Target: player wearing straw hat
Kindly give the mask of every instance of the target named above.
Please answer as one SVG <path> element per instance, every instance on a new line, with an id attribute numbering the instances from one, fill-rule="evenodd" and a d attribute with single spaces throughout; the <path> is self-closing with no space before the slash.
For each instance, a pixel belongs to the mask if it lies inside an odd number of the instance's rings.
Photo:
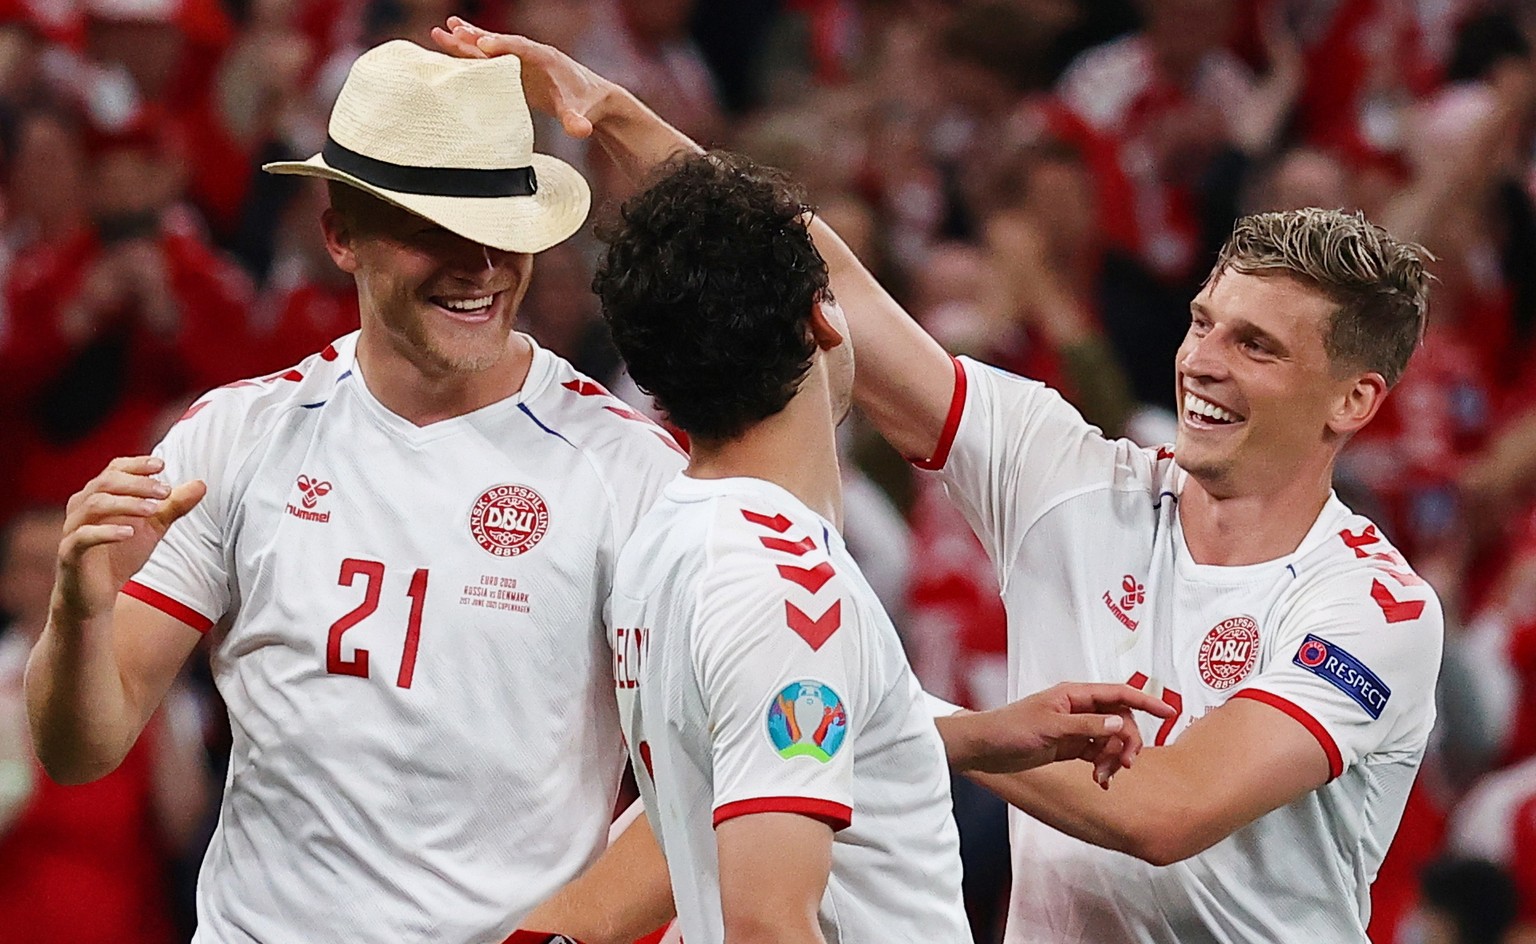
<path id="1" fill-rule="evenodd" d="M 54 778 L 74 783 L 99 778 L 117 765 L 194 647 L 207 634 L 217 683 L 232 717 L 233 749 L 221 816 L 202 867 L 197 896 L 199 941 L 497 942 L 553 891 L 591 865 L 604 848 L 623 759 L 602 620 L 612 566 L 625 536 L 684 458 L 666 434 L 512 327 L 536 254 L 574 234 L 588 213 L 589 189 L 572 167 L 535 152 L 516 58 L 473 63 L 392 41 L 360 57 L 337 101 L 322 154 L 266 169 L 332 180 L 323 226 L 333 261 L 357 280 L 363 325 L 288 371 L 214 390 L 193 405 L 151 457 L 119 458 L 71 501 L 49 623 L 31 659 L 28 694 L 37 752 Z M 661 924 L 671 908 L 653 842 L 641 834 L 613 849 L 638 907 L 609 928 L 613 940 L 629 940 Z"/>

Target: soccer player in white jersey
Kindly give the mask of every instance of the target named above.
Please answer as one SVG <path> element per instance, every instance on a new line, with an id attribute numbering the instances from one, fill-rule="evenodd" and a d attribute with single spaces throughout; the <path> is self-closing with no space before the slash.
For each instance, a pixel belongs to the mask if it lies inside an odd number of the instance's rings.
<path id="1" fill-rule="evenodd" d="M 544 899 L 603 853 L 624 760 L 602 617 L 619 546 L 684 458 L 666 434 L 512 327 L 536 254 L 579 229 L 590 201 L 585 183 L 569 166 L 535 153 L 516 59 L 472 63 L 401 42 L 375 48 L 357 61 L 336 105 L 323 154 L 274 169 L 330 178 L 332 205 L 322 220 L 332 259 L 358 281 L 363 326 L 290 370 L 213 391 L 192 406 L 151 457 L 119 458 L 70 502 L 49 623 L 29 662 L 28 695 L 36 750 L 52 776 L 67 783 L 92 780 L 117 766 L 197 643 L 208 635 L 216 681 L 232 718 L 233 748 L 221 815 L 198 880 L 198 942 L 500 942 Z M 664 873 L 643 819 L 598 866 L 625 876 L 608 890 L 620 904 L 602 930 L 543 925 L 600 944 L 632 941 L 671 916 Z"/>
<path id="2" fill-rule="evenodd" d="M 841 492 L 834 429 L 851 402 L 854 354 L 808 229 L 808 209 L 782 178 L 731 154 L 684 157 L 625 205 L 593 284 L 631 374 L 693 443 L 687 474 L 674 480 L 625 545 L 616 568 L 612 601 L 615 686 L 637 779 L 668 862 L 683 940 L 699 944 L 772 940 L 782 942 L 961 942 L 969 939 L 945 760 L 961 769 L 998 760 L 973 756 L 977 730 L 1012 730 L 1016 769 L 1072 756 L 1115 761 L 1112 733 L 1136 727 L 1112 711 L 1125 704 L 1172 712 L 1150 696 L 1123 685 L 1064 685 L 992 712 L 934 719 L 894 630 L 839 535 Z"/>
<path id="3" fill-rule="evenodd" d="M 1442 633 L 1440 602 L 1372 523 L 1350 512 L 1329 489 L 1334 460 L 1345 441 L 1373 417 L 1422 336 L 1429 288 L 1423 253 L 1353 214 L 1303 209 L 1243 219 L 1191 308 L 1191 328 L 1173 366 L 1180 412 L 1176 445 L 1148 450 L 1103 438 L 1052 390 L 964 358 L 952 359 L 904 313 L 824 223 L 811 225 L 860 356 L 854 398 L 899 451 L 941 474 L 994 560 L 1009 617 L 1012 696 L 1067 677 L 1141 685 L 1179 711 L 1143 732 L 1156 744 L 1105 793 L 1087 786 L 1058 765 L 988 782 L 1021 811 L 1010 816 L 1015 879 L 1007 938 L 1011 942 L 1365 942 L 1370 886 L 1397 825 L 1431 728 Z M 489 54 L 516 53 L 535 68 L 567 133 L 595 137 L 620 167 L 637 178 L 678 151 L 697 148 L 623 90 L 549 47 L 449 21 L 456 38 Z"/>

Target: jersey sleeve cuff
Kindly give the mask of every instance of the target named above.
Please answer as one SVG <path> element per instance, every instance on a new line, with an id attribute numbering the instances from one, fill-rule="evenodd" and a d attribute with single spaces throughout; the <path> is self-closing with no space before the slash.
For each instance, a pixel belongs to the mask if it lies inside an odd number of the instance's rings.
<path id="1" fill-rule="evenodd" d="M 952 400 L 939 439 L 932 456 L 924 460 L 912 460 L 912 464 L 918 468 L 929 471 L 935 471 L 943 468 L 947 462 L 964 409 L 967 389 L 967 380 L 964 368 L 958 358 L 951 357 L 955 376 Z"/>
<path id="2" fill-rule="evenodd" d="M 713 825 L 717 827 L 727 820 L 746 815 L 771 812 L 782 812 L 799 814 L 821 821 L 837 831 L 847 828 L 851 824 L 852 810 L 849 806 L 826 800 L 804 797 L 779 796 L 755 798 L 726 803 L 716 808 L 713 815 Z"/>
<path id="3" fill-rule="evenodd" d="M 1330 771 L 1330 780 L 1338 778 L 1343 772 L 1344 767 L 1341 753 L 1336 743 L 1325 727 L 1311 714 L 1290 700 L 1260 689 L 1247 688 L 1234 693 L 1233 698 L 1248 698 L 1271 706 L 1283 712 L 1302 725 L 1316 738 L 1326 755 Z"/>
<path id="4" fill-rule="evenodd" d="M 193 628 L 200 633 L 206 633 L 214 625 L 214 620 L 204 616 L 188 606 L 159 591 L 146 586 L 131 579 L 123 587 L 121 592 L 155 608 Z"/>

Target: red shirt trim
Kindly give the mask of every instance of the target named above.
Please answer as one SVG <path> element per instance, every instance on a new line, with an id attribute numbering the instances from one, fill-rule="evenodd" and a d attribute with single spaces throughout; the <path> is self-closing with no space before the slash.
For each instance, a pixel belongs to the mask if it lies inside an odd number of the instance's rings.
<path id="1" fill-rule="evenodd" d="M 556 942 L 571 942 L 571 944 L 581 944 L 575 938 L 544 931 L 535 931 L 519 929 L 515 931 L 501 943 L 504 944 L 556 944 Z"/>
<path id="2" fill-rule="evenodd" d="M 131 580 L 122 587 L 122 593 L 139 600 L 167 614 L 191 627 L 201 633 L 205 633 L 214 625 L 214 620 L 205 617 L 186 605 L 160 592 Z"/>
<path id="3" fill-rule="evenodd" d="M 956 435 L 966 399 L 967 381 L 964 369 L 958 358 L 952 358 L 955 375 L 954 391 L 948 413 L 933 455 L 925 460 L 912 460 L 912 464 L 921 469 L 932 471 L 942 469 L 946 463 Z"/>
<path id="4" fill-rule="evenodd" d="M 851 824 L 852 809 L 848 806 L 830 801 L 804 797 L 779 796 L 748 799 L 724 804 L 714 810 L 713 823 L 715 827 L 728 820 L 745 815 L 769 812 L 783 812 L 800 814 L 824 822 L 836 831 L 846 828 Z"/>
<path id="5" fill-rule="evenodd" d="M 1326 754 L 1330 770 L 1330 780 L 1335 779 L 1343 773 L 1342 755 L 1332 737 L 1322 724 L 1303 708 L 1284 698 L 1266 691 L 1249 688 L 1236 692 L 1231 698 L 1246 698 L 1258 701 L 1278 709 L 1291 717 L 1308 730 L 1317 740 Z"/>

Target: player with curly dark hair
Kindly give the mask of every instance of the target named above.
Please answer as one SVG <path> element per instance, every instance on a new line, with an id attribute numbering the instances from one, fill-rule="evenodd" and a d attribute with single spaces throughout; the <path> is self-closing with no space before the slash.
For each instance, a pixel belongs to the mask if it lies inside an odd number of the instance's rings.
<path id="1" fill-rule="evenodd" d="M 829 271 L 811 237 L 812 210 L 785 176 L 735 154 L 693 153 L 663 163 L 602 236 L 609 245 L 593 285 L 634 379 L 694 442 L 687 474 L 672 483 L 622 552 L 613 580 L 615 681 L 642 793 L 668 857 L 681 928 L 687 941 L 747 940 L 746 930 L 765 920 L 788 932 L 781 940 L 863 939 L 962 940 L 966 935 L 945 765 L 1028 767 L 1066 756 L 1092 756 L 1110 770 L 1139 746 L 1107 735 L 1134 727 L 1114 712 L 1128 705 L 1164 710 L 1162 704 L 1126 686 L 1061 686 L 993 712 L 941 718 L 938 733 L 891 624 L 837 535 L 842 500 L 834 430 L 851 405 L 854 364 L 844 316 L 829 292 Z"/>
<path id="2" fill-rule="evenodd" d="M 810 211 L 798 189 L 781 174 L 730 153 L 680 158 L 664 165 L 653 186 L 624 205 L 621 222 L 601 234 L 609 245 L 592 284 L 635 383 L 658 399 L 674 425 L 701 440 L 730 440 L 751 424 L 781 411 L 795 394 L 812 363 L 817 346 L 810 323 L 817 306 L 830 300 L 827 268 L 809 234 Z"/>

